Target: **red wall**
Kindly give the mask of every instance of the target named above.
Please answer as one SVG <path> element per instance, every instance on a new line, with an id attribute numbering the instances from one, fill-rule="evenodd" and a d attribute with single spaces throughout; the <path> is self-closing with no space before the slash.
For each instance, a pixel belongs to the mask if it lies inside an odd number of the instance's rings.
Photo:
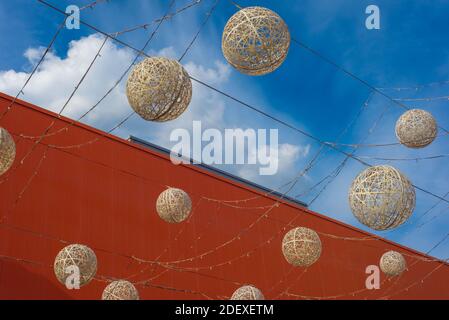
<path id="1" fill-rule="evenodd" d="M 130 278 L 134 282 L 141 282 L 137 286 L 142 299 L 182 299 L 229 298 L 240 283 L 253 284 L 262 290 L 267 298 L 274 298 L 285 290 L 297 295 L 323 297 L 338 295 L 347 299 L 370 299 L 383 297 L 407 299 L 426 298 L 449 299 L 449 265 L 434 261 L 423 261 L 423 256 L 414 251 L 379 238 L 361 241 L 334 238 L 325 234 L 356 238 L 366 238 L 369 234 L 295 205 L 284 203 L 270 211 L 267 217 L 260 217 L 268 210 L 252 207 L 273 205 L 273 198 L 262 196 L 252 201 L 237 204 L 250 208 L 240 209 L 207 200 L 201 197 L 232 200 L 249 198 L 263 194 L 191 166 L 175 166 L 165 156 L 80 124 L 73 125 L 66 131 L 44 139 L 34 146 L 35 141 L 19 135 L 38 136 L 55 120 L 55 125 L 50 132 L 66 126 L 70 121 L 64 118 L 58 119 L 52 113 L 20 101 L 0 121 L 0 125 L 12 133 L 17 145 L 17 157 L 12 169 L 0 178 L 0 211 L 3 218 L 0 224 L 0 299 L 99 299 L 106 284 L 105 278 Z M 96 253 L 98 260 L 98 270 L 96 279 L 80 290 L 68 290 L 55 279 L 52 266 L 56 253 L 68 243 L 81 243 L 90 246 Z M 290 267 L 283 257 L 281 247 L 284 226 L 288 230 L 294 226 L 310 227 L 320 233 L 323 249 L 321 258 L 308 269 Z M 194 209 L 191 219 L 181 224 L 168 224 L 161 220 L 155 210 L 156 198 L 167 186 L 182 188 L 191 195 Z M 405 255 L 409 268 L 402 276 L 389 281 L 381 274 L 381 290 L 365 290 L 366 266 L 378 263 L 380 256 L 387 250 L 400 251 Z M 133 256 L 144 260 L 175 261 L 196 257 L 168 268 L 138 262 Z M 10 96 L 0 95 L 0 113 L 10 104 Z M 79 147 L 65 148 L 59 147 L 81 144 L 96 138 L 96 142 Z M 21 164 L 21 160 L 32 148 L 32 152 Z M 289 227 L 288 222 L 295 218 L 295 222 Z M 282 295 L 283 299 L 298 297 Z M 275 236 L 269 244 L 265 242 Z M 211 251 L 202 258 L 197 257 Z"/>

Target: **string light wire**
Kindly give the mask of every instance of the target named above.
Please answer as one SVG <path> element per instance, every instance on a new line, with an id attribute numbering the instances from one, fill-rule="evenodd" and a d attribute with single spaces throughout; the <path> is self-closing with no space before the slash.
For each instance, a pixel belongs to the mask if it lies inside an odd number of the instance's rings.
<path id="1" fill-rule="evenodd" d="M 96 6 L 102 3 L 107 3 L 112 0 L 97 0 L 95 1 L 94 1 L 80 8 L 79 10 L 82 11 L 86 9 L 92 9 Z"/>
<path id="2" fill-rule="evenodd" d="M 110 33 L 110 35 L 116 37 L 125 33 L 127 33 L 142 29 L 146 29 L 153 24 L 160 22 L 162 20 L 167 20 L 171 19 L 175 16 L 182 12 L 199 4 L 203 1 L 201 0 L 194 0 L 194 1 L 187 5 L 179 9 L 175 12 L 164 17 L 156 19 L 148 23 L 143 24 L 129 28 L 123 29 L 125 30 Z"/>
<path id="3" fill-rule="evenodd" d="M 379 87 L 376 89 L 383 90 L 387 90 L 402 91 L 411 90 L 418 91 L 424 88 L 438 86 L 443 86 L 449 84 L 449 80 L 442 80 L 444 81 L 440 81 L 423 84 L 405 87 Z"/>

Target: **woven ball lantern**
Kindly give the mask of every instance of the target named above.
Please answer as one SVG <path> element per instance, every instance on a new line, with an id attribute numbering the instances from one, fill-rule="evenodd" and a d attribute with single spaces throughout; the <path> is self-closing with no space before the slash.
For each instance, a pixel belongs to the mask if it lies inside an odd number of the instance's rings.
<path id="1" fill-rule="evenodd" d="M 264 296 L 261 291 L 257 288 L 251 285 L 246 285 L 237 289 L 233 294 L 231 298 L 231 300 L 265 300 Z"/>
<path id="2" fill-rule="evenodd" d="M 411 215 L 415 207 L 415 201 L 416 197 L 414 188 L 406 176 L 396 169 L 390 166 L 383 165 L 370 167 L 363 171 L 356 177 L 351 186 L 349 193 L 349 201 L 351 209 L 355 217 L 363 224 L 375 230 L 383 230 L 392 229 L 404 223 Z"/>
<path id="3" fill-rule="evenodd" d="M 289 231 L 284 237 L 282 243 L 282 251 L 285 258 L 289 263 L 296 267 L 309 267 L 319 259 L 322 249 L 320 238 L 315 231 L 304 227 L 298 227 Z"/>
<path id="4" fill-rule="evenodd" d="M 137 64 L 132 71 L 128 79 L 126 91 L 129 103 L 135 112 L 140 115 L 143 119 L 150 121 L 164 122 L 176 119 L 186 110 L 191 100 L 192 94 L 192 84 L 188 74 L 180 63 L 174 60 L 163 57 L 150 57 Z"/>
<path id="5" fill-rule="evenodd" d="M 437 133 L 437 125 L 435 119 L 429 112 L 419 109 L 412 109 L 405 112 L 397 121 L 395 130 L 397 138 L 399 139 L 400 143 L 409 148 L 422 148 L 430 144 L 435 140 Z"/>
<path id="6" fill-rule="evenodd" d="M 13 163 L 15 158 L 16 152 L 15 142 L 12 137 L 6 129 L 0 127 L 0 175 L 4 174 L 5 172 L 9 170 Z"/>
<path id="7" fill-rule="evenodd" d="M 80 282 L 80 287 L 81 287 L 89 283 L 95 275 L 97 270 L 97 259 L 94 251 L 85 245 L 77 244 L 73 244 L 65 247 L 59 252 L 55 259 L 54 266 L 54 271 L 57 278 L 63 285 L 66 285 L 66 280 L 70 273 L 67 273 L 68 267 L 75 266 L 79 268 Z"/>
<path id="8" fill-rule="evenodd" d="M 224 29 L 222 39 L 222 50 L 225 58 L 232 66 L 241 72 L 248 75 L 262 75 L 270 73 L 279 67 L 286 58 L 290 44 L 290 36 L 287 25 L 279 15 L 268 9 L 261 7 L 247 7 L 234 14 L 228 21 Z"/>
<path id="9" fill-rule="evenodd" d="M 102 296 L 102 300 L 139 300 L 139 295 L 137 290 L 133 284 L 125 280 L 117 280 L 119 281 L 114 281 L 109 284 L 104 290 Z"/>
<path id="10" fill-rule="evenodd" d="M 391 276 L 397 276 L 401 274 L 406 268 L 406 262 L 403 256 L 403 255 L 398 252 L 394 251 L 389 251 L 385 253 L 381 256 L 380 263 L 380 267 L 383 273 L 384 272 L 386 275 Z"/>
<path id="11" fill-rule="evenodd" d="M 180 189 L 174 188 L 169 188 L 162 192 L 159 196 L 156 203 L 156 208 L 157 212 L 161 218 L 167 222 L 172 223 L 179 223 L 187 219 L 190 214 L 192 206 L 190 197 L 186 192 Z"/>

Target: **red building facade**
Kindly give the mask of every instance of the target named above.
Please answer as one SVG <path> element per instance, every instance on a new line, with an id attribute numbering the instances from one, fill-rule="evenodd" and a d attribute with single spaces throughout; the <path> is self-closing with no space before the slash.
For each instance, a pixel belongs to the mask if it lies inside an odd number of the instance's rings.
<path id="1" fill-rule="evenodd" d="M 0 299 L 99 299 L 110 279 L 126 279 L 134 283 L 142 299 L 228 299 L 237 288 L 244 284 L 252 284 L 260 289 L 267 299 L 449 299 L 449 268 L 447 264 L 316 213 L 301 206 L 197 166 L 187 165 L 173 165 L 167 155 L 105 133 L 18 100 L 0 121 L 0 125 L 12 133 L 18 151 L 13 167 L 0 178 L 1 217 L 0 228 Z M 53 270 L 54 257 L 63 247 L 72 243 L 85 244 L 95 251 L 99 263 L 95 280 L 79 290 L 68 290 L 56 280 Z M 308 227 L 319 233 L 323 248 L 321 258 L 309 268 L 292 268 L 282 256 L 281 244 L 284 233 L 296 226 Z M 184 189 L 192 198 L 193 210 L 190 218 L 181 224 L 169 224 L 160 219 L 155 209 L 156 198 L 169 186 Z M 388 250 L 400 251 L 407 260 L 408 269 L 400 277 L 388 279 L 381 273 L 379 290 L 368 290 L 365 285 L 367 265 L 378 265 L 381 255 Z M 0 94 L 0 114 L 11 105 L 12 97 Z M 243 202 L 225 202 L 239 199 Z M 50 125 L 47 134 L 41 137 Z"/>

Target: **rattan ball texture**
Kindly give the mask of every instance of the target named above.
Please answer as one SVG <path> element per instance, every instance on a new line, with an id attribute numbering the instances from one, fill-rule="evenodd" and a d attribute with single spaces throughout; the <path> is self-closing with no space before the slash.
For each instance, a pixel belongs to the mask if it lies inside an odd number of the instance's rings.
<path id="1" fill-rule="evenodd" d="M 104 290 L 102 296 L 102 300 L 139 300 L 139 295 L 137 290 L 133 284 L 128 281 L 124 280 L 118 280 L 110 283 Z"/>
<path id="2" fill-rule="evenodd" d="M 7 130 L 1 127 L 0 128 L 0 175 L 2 175 L 8 171 L 12 165 L 14 161 L 16 153 L 16 148 L 14 140 Z"/>
<path id="3" fill-rule="evenodd" d="M 264 296 L 260 290 L 254 286 L 250 285 L 246 285 L 239 288 L 235 291 L 231 297 L 231 300 L 265 300 Z"/>
<path id="4" fill-rule="evenodd" d="M 438 131 L 437 124 L 432 114 L 424 110 L 418 109 L 411 109 L 402 114 L 398 120 L 397 120 L 395 129 L 396 135 L 401 144 L 410 148 L 422 148 L 427 146 L 435 140 Z"/>
<path id="5" fill-rule="evenodd" d="M 191 100 L 192 94 L 192 84 L 188 74 L 181 64 L 175 60 L 170 59 L 163 57 L 150 57 L 145 59 L 135 66 L 130 75 L 127 82 L 126 92 L 129 103 L 133 110 L 143 118 L 148 121 L 164 122 L 176 119 L 186 110 Z"/>
<path id="6" fill-rule="evenodd" d="M 380 267 L 383 273 L 384 272 L 386 275 L 391 276 L 397 276 L 404 272 L 407 266 L 406 267 L 406 262 L 402 254 L 398 252 L 394 251 L 389 251 L 385 253 L 381 256 L 380 263 Z"/>
<path id="7" fill-rule="evenodd" d="M 85 245 L 77 244 L 72 244 L 63 248 L 57 255 L 54 262 L 54 273 L 61 284 L 66 285 L 66 280 L 70 273 L 66 273 L 67 268 L 71 266 L 76 266 L 79 268 L 80 280 L 80 287 L 88 284 L 92 280 L 96 273 L 97 269 L 97 259 L 94 251 Z"/>
<path id="8" fill-rule="evenodd" d="M 361 172 L 353 181 L 349 191 L 349 203 L 353 214 L 361 223 L 375 230 L 383 230 L 392 229 L 404 223 L 411 215 L 415 207 L 416 197 L 414 188 L 406 176 L 396 169 L 390 166 L 384 165 L 370 167 Z"/>
<path id="9" fill-rule="evenodd" d="M 172 223 L 179 223 L 187 219 L 190 214 L 192 207 L 191 199 L 188 194 L 184 191 L 180 189 L 176 188 L 169 188 L 160 194 L 156 202 L 156 210 L 160 217 L 167 222 Z"/>
<path id="10" fill-rule="evenodd" d="M 319 235 L 313 230 L 303 227 L 298 227 L 287 232 L 282 241 L 282 251 L 285 258 L 289 263 L 296 267 L 308 267 L 315 263 L 320 257 L 322 250 L 322 246 Z"/>
<path id="11" fill-rule="evenodd" d="M 229 64 L 241 72 L 248 75 L 265 75 L 275 70 L 283 63 L 287 56 L 290 44 L 290 34 L 287 26 L 281 17 L 276 13 L 266 8 L 260 7 L 248 7 L 237 11 L 228 21 L 224 29 L 222 37 L 222 48 L 223 54 Z"/>

